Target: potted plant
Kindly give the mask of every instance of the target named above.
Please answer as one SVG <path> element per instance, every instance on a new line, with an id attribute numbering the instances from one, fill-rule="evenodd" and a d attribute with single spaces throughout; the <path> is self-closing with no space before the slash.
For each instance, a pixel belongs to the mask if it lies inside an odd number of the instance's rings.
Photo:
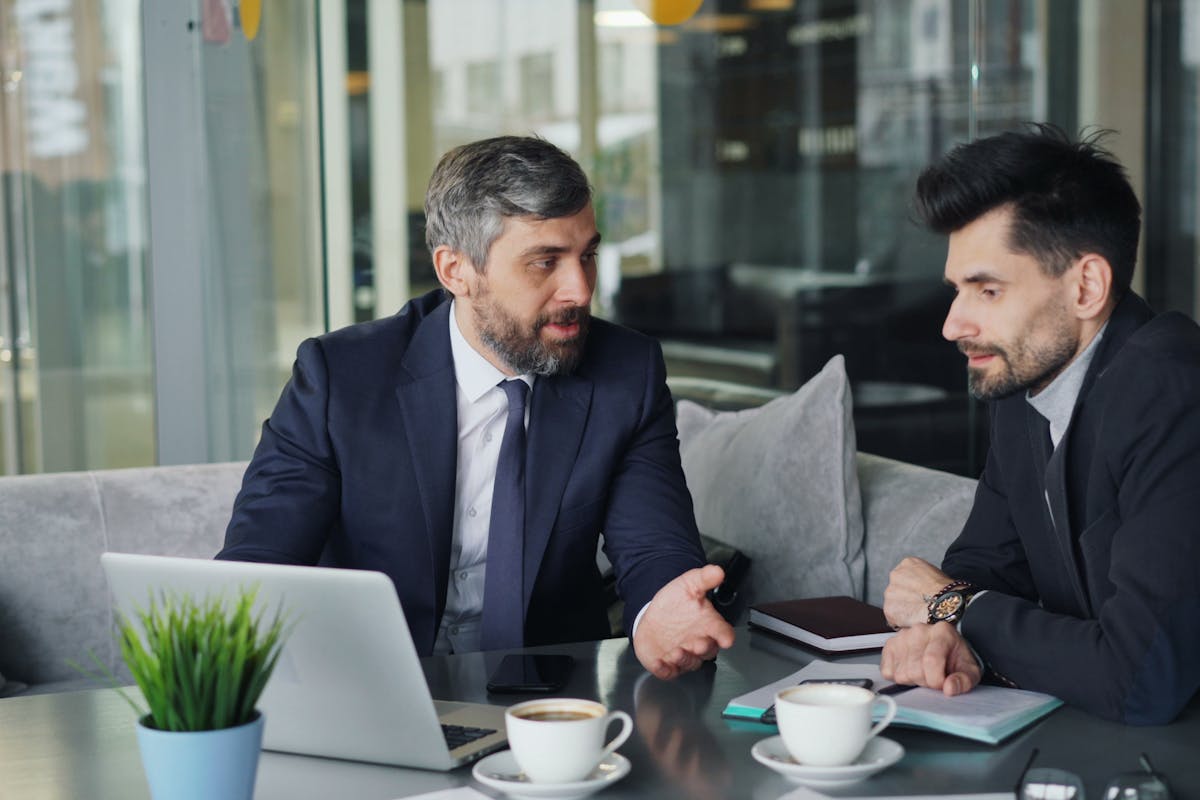
<path id="1" fill-rule="evenodd" d="M 121 692 L 139 716 L 137 732 L 143 765 L 154 800 L 183 800 L 217 798 L 250 800 L 253 794 L 264 720 L 256 705 L 279 657 L 286 634 L 284 617 L 278 608 L 270 621 L 254 609 L 257 590 L 244 590 L 229 603 L 221 596 L 197 600 L 185 594 L 162 593 L 158 598 L 151 597 L 148 607 L 118 618 L 117 632 L 122 656 L 145 700 L 146 709 Z"/>

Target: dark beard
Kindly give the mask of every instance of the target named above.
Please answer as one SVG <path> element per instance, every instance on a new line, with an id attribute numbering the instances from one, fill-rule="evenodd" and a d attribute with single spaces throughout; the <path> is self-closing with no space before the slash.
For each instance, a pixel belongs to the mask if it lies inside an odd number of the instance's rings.
<path id="1" fill-rule="evenodd" d="M 523 331 L 519 322 L 495 304 L 475 305 L 476 327 L 482 342 L 487 346 L 516 374 L 533 374 L 543 376 L 571 374 L 581 360 L 590 320 L 590 311 L 585 307 L 572 307 L 551 315 L 539 315 L 530 331 Z M 541 328 L 550 324 L 580 324 L 579 333 L 570 339 L 547 343 L 540 338 Z"/>
<path id="2" fill-rule="evenodd" d="M 959 343 L 960 351 L 974 355 L 991 354 L 1002 360 L 1005 368 L 999 375 L 989 378 L 979 371 L 968 368 L 968 383 L 971 394 L 977 399 L 987 401 L 1003 399 L 1024 390 L 1039 390 L 1049 384 L 1073 358 L 1079 341 L 1070 337 L 1060 337 L 1050 344 L 1033 351 L 1026 351 L 1020 347 L 1016 348 L 1018 357 L 1015 361 L 1005 349 L 994 346 L 974 348 Z"/>

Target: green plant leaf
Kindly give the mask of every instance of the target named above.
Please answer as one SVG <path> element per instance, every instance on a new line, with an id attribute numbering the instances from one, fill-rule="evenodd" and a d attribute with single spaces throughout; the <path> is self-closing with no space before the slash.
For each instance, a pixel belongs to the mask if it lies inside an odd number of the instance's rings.
<path id="1" fill-rule="evenodd" d="M 290 629 L 283 607 L 276 608 L 268 626 L 262 608 L 256 611 L 257 587 L 239 590 L 231 603 L 222 595 L 199 598 L 166 592 L 151 596 L 146 607 L 118 617 L 116 631 L 120 652 L 146 702 L 145 712 L 125 694 L 126 701 L 151 727 L 171 731 L 197 731 L 231 727 L 251 721 L 259 699 L 275 667 Z M 115 686 L 116 679 L 93 654 L 92 658 Z"/>

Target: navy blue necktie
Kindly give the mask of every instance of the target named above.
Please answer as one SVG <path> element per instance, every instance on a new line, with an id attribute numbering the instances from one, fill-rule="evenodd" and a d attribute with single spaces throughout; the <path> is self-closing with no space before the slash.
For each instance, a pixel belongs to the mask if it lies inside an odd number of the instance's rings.
<path id="1" fill-rule="evenodd" d="M 524 641 L 523 560 L 525 517 L 524 487 L 525 447 L 525 410 L 528 385 L 520 379 L 502 381 L 499 385 L 507 394 L 508 406 L 505 430 L 501 444 L 494 485 L 488 540 L 481 631 L 481 649 L 487 650 L 523 647 Z"/>

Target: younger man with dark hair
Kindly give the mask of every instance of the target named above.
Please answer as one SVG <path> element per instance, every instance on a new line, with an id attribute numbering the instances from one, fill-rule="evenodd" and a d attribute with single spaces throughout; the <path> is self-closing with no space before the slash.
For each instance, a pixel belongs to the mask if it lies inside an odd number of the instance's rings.
<path id="1" fill-rule="evenodd" d="M 991 403 L 991 446 L 970 517 L 938 568 L 917 558 L 906 558 L 891 572 L 884 612 L 902 631 L 885 646 L 881 666 L 884 676 L 957 694 L 973 689 L 985 671 L 1014 685 L 1047 692 L 1099 716 L 1132 724 L 1162 724 L 1175 718 L 1200 684 L 1200 327 L 1181 313 L 1154 314 L 1130 288 L 1140 227 L 1140 207 L 1121 166 L 1093 140 L 1076 142 L 1047 125 L 960 145 L 920 176 L 916 208 L 930 229 L 950 235 L 944 280 L 956 291 L 942 331 L 966 355 L 971 393 Z"/>

